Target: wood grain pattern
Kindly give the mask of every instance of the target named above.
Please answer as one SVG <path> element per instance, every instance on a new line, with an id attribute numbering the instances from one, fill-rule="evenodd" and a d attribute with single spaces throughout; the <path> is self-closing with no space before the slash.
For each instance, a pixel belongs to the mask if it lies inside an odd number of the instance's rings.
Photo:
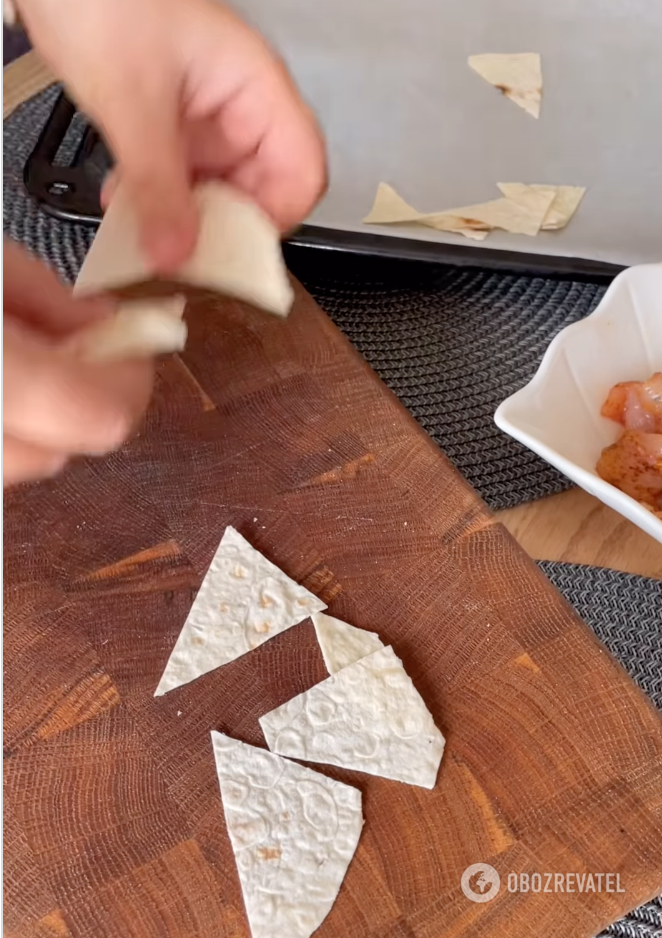
<path id="1" fill-rule="evenodd" d="M 625 518 L 581 489 L 575 489 L 542 500 L 497 513 L 499 519 L 532 557 L 541 560 L 558 560 L 607 567 L 626 572 L 662 579 L 662 546 Z"/>
<path id="2" fill-rule="evenodd" d="M 14 61 L 3 69 L 3 119 L 7 118 L 20 104 L 55 83 L 56 79 L 51 71 L 40 58 L 37 53 L 31 50 Z"/>
<path id="3" fill-rule="evenodd" d="M 431 792 L 330 767 L 329 774 L 362 788 L 366 827 L 337 902 L 318 934 L 359 938 L 584 938 L 662 889 L 662 721 L 650 704 L 303 290 L 297 287 L 297 307 L 285 323 L 221 300 L 199 296 L 188 305 L 189 345 L 182 358 L 162 362 L 146 426 L 126 448 L 104 460 L 78 462 L 62 479 L 12 491 L 5 502 L 6 720 L 5 792 L 11 825 L 6 886 L 13 933 L 81 938 L 248 936 L 240 892 L 217 787 L 208 731 L 215 728 L 264 746 L 257 717 L 324 678 L 323 662 L 309 621 L 286 632 L 242 658 L 158 700 L 152 694 L 224 527 L 230 523 L 290 575 L 327 600 L 332 614 L 376 631 L 394 646 L 449 742 L 436 788 Z M 620 872 L 624 894 L 546 894 L 500 892 L 489 904 L 471 904 L 459 889 L 462 870 L 478 860 L 494 864 L 506 884 L 508 872 Z"/>

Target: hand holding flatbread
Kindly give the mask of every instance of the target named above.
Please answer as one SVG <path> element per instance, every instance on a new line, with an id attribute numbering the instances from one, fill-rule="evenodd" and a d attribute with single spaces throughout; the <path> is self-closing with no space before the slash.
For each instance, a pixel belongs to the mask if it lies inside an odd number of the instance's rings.
<path id="1" fill-rule="evenodd" d="M 101 362 L 124 361 L 155 356 L 183 350 L 187 335 L 187 327 L 182 318 L 186 302 L 184 297 L 178 294 L 171 297 L 127 301 L 121 302 L 115 315 L 78 331 L 68 338 L 62 347 L 63 351 L 86 362 Z"/>
<path id="2" fill-rule="evenodd" d="M 194 190 L 199 212 L 199 236 L 193 255 L 175 270 L 171 279 L 238 298 L 280 316 L 287 316 L 293 296 L 282 256 L 279 232 L 263 212 L 243 194 L 220 182 L 204 182 Z M 83 264 L 74 288 L 75 293 L 92 293 L 124 287 L 157 278 L 156 271 L 141 247 L 137 212 L 126 189 L 120 184 L 109 205 L 97 234 Z"/>

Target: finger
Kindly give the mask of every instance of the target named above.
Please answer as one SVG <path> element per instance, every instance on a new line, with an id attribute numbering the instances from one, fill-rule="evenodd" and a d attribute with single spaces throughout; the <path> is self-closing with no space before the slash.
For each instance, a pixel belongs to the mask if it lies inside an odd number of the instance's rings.
<path id="1" fill-rule="evenodd" d="M 108 366 L 86 364 L 46 346 L 26 330 L 9 321 L 4 325 L 3 374 L 3 389 L 4 401 L 3 428 L 9 435 L 36 446 L 68 453 L 102 453 L 116 448 L 129 436 L 149 401 L 153 372 L 152 364 L 145 362 L 116 363 Z"/>
<path id="2" fill-rule="evenodd" d="M 12 316 L 53 335 L 65 335 L 95 320 L 109 316 L 114 312 L 115 304 L 110 299 L 98 298 L 82 300 L 72 298 L 71 290 L 60 281 L 52 269 L 6 238 L 3 241 L 3 301 L 6 309 Z"/>
<path id="3" fill-rule="evenodd" d="M 64 454 L 38 447 L 4 434 L 3 439 L 3 486 L 13 485 L 22 482 L 51 477 L 59 473 L 65 467 L 67 459 Z"/>
<path id="4" fill-rule="evenodd" d="M 235 115 L 226 108 L 205 118 L 186 122 L 186 135 L 189 163 L 196 177 L 223 178 L 230 174 L 242 162 L 254 154 L 264 134 L 264 120 L 260 121 L 258 126 L 250 127 L 240 120 L 234 122 L 229 119 Z"/>
<path id="5" fill-rule="evenodd" d="M 280 74 L 279 90 L 273 104 L 273 114 L 267 130 L 254 155 L 239 165 L 229 180 L 254 196 L 283 232 L 301 223 L 311 210 L 324 192 L 327 182 L 326 152 L 323 137 L 312 112 L 303 104 L 283 67 Z"/>
<path id="6" fill-rule="evenodd" d="M 287 132 L 281 127 L 274 125 L 261 143 L 256 153 L 241 163 L 227 176 L 228 182 L 250 195 L 274 221 L 281 231 L 285 232 L 299 225 L 307 216 L 323 194 L 327 184 L 324 150 L 321 141 L 307 133 Z M 296 153 L 296 158 L 288 160 L 287 153 Z"/>
<path id="7" fill-rule="evenodd" d="M 323 138 L 313 115 L 301 101 L 284 69 L 277 62 L 272 64 L 236 91 L 222 106 L 216 114 L 187 128 L 191 150 L 189 158 L 197 174 L 204 176 L 221 176 L 253 197 L 283 231 L 303 221 L 326 187 L 326 162 Z"/>
<path id="8" fill-rule="evenodd" d="M 147 66 L 132 82 L 124 82 L 96 102 L 96 108 L 107 138 L 116 157 L 123 184 L 130 197 L 140 219 L 142 243 L 147 254 L 159 272 L 168 273 L 181 264 L 193 251 L 197 235 L 197 218 L 190 185 L 179 107 L 178 89 L 163 84 L 161 74 L 150 74 Z"/>

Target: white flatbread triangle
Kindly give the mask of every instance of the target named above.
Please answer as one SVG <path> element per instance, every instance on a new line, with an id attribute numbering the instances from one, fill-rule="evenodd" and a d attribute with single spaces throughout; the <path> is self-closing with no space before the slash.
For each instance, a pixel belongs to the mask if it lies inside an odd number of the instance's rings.
<path id="1" fill-rule="evenodd" d="M 316 613 L 311 616 L 315 628 L 317 637 L 327 670 L 331 675 L 385 646 L 376 633 L 357 628 L 341 620 L 323 613 Z"/>
<path id="2" fill-rule="evenodd" d="M 388 778 L 429 789 L 434 787 L 445 741 L 400 661 L 390 646 L 381 649 L 345 668 L 262 717 L 259 721 L 270 749 L 279 754 L 307 761 L 330 764 Z"/>
<path id="3" fill-rule="evenodd" d="M 484 79 L 497 88 L 507 97 L 536 119 L 539 118 L 542 93 L 542 77 L 541 58 L 538 53 L 528 53 L 506 54 L 489 53 L 470 56 L 468 60 L 469 66 Z"/>
<path id="4" fill-rule="evenodd" d="M 223 183 L 207 182 L 199 185 L 194 192 L 199 214 L 199 235 L 193 254 L 174 274 L 172 279 L 241 299 L 280 316 L 286 316 L 292 304 L 293 292 L 283 259 L 278 230 L 262 211 L 245 196 Z M 141 246 L 137 213 L 128 191 L 121 184 L 109 205 L 74 286 L 74 293 L 98 292 L 151 280 L 156 274 Z"/>
<path id="5" fill-rule="evenodd" d="M 260 748 L 251 746 L 219 733 L 211 732 L 226 823 L 236 861 L 245 906 L 253 938 L 308 938 L 320 925 L 332 907 L 358 843 L 363 823 L 360 791 Z"/>
<path id="6" fill-rule="evenodd" d="M 228 527 L 225 532 L 193 604 L 155 693 L 159 696 L 241 656 L 313 614 L 327 607 L 322 601 L 291 579 L 250 545 L 234 528 Z"/>

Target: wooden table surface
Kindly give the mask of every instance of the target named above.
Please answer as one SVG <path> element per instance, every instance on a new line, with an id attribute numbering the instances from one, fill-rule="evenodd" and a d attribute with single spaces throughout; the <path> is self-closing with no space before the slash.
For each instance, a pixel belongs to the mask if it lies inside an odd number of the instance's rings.
<path id="1" fill-rule="evenodd" d="M 534 558 L 598 565 L 662 579 L 662 548 L 633 524 L 583 491 L 575 490 L 571 493 L 545 499 L 500 513 L 499 519 Z M 53 83 L 54 76 L 34 52 L 29 52 L 4 69 L 3 114 L 6 118 L 21 103 Z"/>
<path id="2" fill-rule="evenodd" d="M 109 459 L 81 461 L 58 480 L 12 491 L 5 499 L 5 934 L 25 938 L 183 938 L 248 935 L 214 770 L 208 731 L 214 728 L 263 746 L 258 717 L 326 676 L 310 622 L 289 630 L 248 655 L 160 699 L 152 694 L 225 525 L 235 525 L 257 548 L 328 603 L 332 614 L 373 630 L 392 643 L 448 741 L 436 788 L 431 792 L 348 771 L 316 767 L 362 789 L 366 825 L 337 902 L 318 935 L 367 938 L 585 938 L 662 889 L 662 721 L 658 713 L 311 299 L 298 287 L 296 308 L 285 323 L 234 303 L 200 298 L 188 306 L 188 351 L 161 364 L 153 403 L 140 436 Z M 508 873 L 619 873 L 622 893 L 546 894 L 509 892 Z M 492 902 L 473 904 L 460 891 L 461 872 L 475 861 L 491 863 L 505 884 Z"/>

